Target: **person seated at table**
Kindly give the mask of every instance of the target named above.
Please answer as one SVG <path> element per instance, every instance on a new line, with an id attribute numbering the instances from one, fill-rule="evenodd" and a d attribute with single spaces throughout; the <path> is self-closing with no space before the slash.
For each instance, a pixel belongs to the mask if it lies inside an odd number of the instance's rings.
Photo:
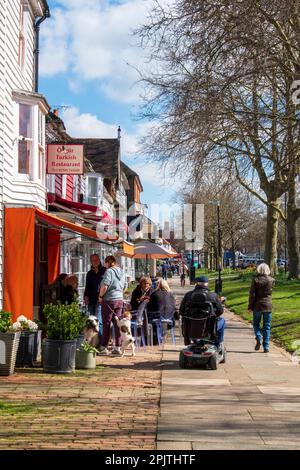
<path id="1" fill-rule="evenodd" d="M 170 323 L 167 328 L 171 328 L 175 325 L 174 316 L 176 313 L 176 302 L 175 297 L 170 288 L 166 280 L 160 279 L 158 283 L 158 289 L 151 294 L 150 299 L 147 306 L 148 317 L 148 321 L 151 322 L 156 319 L 166 320 L 170 320 Z"/>
<path id="2" fill-rule="evenodd" d="M 66 303 L 70 305 L 72 303 L 76 301 L 78 297 L 78 279 L 75 275 L 71 275 L 66 277 L 65 280 L 65 288 L 61 296 L 61 303 L 64 304 Z"/>
<path id="3" fill-rule="evenodd" d="M 131 307 L 133 311 L 138 310 L 140 305 L 146 300 L 149 300 L 151 295 L 153 291 L 152 287 L 152 282 L 150 278 L 151 277 L 142 277 L 139 282 L 139 285 L 133 290 L 130 303 L 131 303 Z"/>

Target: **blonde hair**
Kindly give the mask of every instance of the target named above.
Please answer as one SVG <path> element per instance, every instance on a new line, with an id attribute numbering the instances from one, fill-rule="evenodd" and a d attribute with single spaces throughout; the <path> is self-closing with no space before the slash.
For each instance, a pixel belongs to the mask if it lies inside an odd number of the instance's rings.
<path id="1" fill-rule="evenodd" d="M 170 292 L 171 290 L 166 280 L 162 279 L 159 282 L 159 289 L 163 291 Z"/>
<path id="2" fill-rule="evenodd" d="M 124 311 L 123 316 L 123 318 L 126 318 L 131 319 L 132 317 L 131 312 L 129 311 Z"/>
<path id="3" fill-rule="evenodd" d="M 258 274 L 265 275 L 270 275 L 270 270 L 269 266 L 265 263 L 261 263 L 261 264 L 257 266 L 257 270 Z"/>

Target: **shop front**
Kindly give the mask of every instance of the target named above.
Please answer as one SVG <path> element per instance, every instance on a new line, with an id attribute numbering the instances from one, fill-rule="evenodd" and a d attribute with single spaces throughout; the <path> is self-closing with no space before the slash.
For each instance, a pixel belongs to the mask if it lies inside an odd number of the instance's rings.
<path id="1" fill-rule="evenodd" d="M 61 272 L 78 275 L 79 284 L 79 293 L 82 297 L 84 287 L 85 275 L 89 267 L 89 256 L 94 252 L 98 253 L 103 260 L 107 254 L 115 252 L 113 251 L 121 244 L 124 250 L 131 250 L 131 246 L 125 242 L 120 243 L 117 236 L 98 231 L 63 219 L 33 207 L 19 208 L 5 208 L 4 259 L 4 309 L 13 313 L 13 320 L 22 314 L 31 319 L 41 319 L 43 300 L 43 290 L 46 285 L 52 283 Z"/>

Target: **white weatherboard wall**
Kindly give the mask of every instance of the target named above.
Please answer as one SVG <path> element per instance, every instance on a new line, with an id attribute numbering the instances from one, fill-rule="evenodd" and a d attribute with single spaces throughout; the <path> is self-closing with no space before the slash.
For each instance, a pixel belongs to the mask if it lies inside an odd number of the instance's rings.
<path id="1" fill-rule="evenodd" d="M 37 17 L 43 14 L 42 5 L 39 0 L 0 0 L 0 308 L 2 307 L 3 293 L 3 220 L 4 206 L 36 206 L 45 209 L 46 191 L 43 179 L 38 180 L 36 168 L 32 168 L 31 176 L 23 175 L 21 179 L 17 172 L 18 140 L 18 106 L 13 96 L 13 92 L 20 93 L 26 98 L 26 93 L 33 93 L 34 73 L 34 24 Z M 23 66 L 19 65 L 20 12 L 20 3 L 24 5 L 24 21 L 22 30 L 24 39 L 24 55 Z M 33 118 L 37 121 L 39 109 L 44 115 L 47 111 L 45 103 L 38 95 L 33 96 Z M 33 142 L 34 153 L 33 165 L 38 167 L 38 158 L 36 159 L 38 146 Z M 31 98 L 27 97 L 25 101 L 29 103 Z"/>

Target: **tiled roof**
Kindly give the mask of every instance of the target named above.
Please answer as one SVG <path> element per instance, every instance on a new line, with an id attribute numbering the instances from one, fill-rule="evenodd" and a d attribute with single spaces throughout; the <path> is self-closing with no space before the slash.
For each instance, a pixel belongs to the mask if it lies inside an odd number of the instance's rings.
<path id="1" fill-rule="evenodd" d="M 94 171 L 102 174 L 105 178 L 116 179 L 119 177 L 120 167 L 119 159 L 120 143 L 119 139 L 108 139 L 86 138 L 76 138 L 71 141 L 77 144 L 84 144 L 84 154 L 86 159 L 88 159 L 92 166 Z"/>

